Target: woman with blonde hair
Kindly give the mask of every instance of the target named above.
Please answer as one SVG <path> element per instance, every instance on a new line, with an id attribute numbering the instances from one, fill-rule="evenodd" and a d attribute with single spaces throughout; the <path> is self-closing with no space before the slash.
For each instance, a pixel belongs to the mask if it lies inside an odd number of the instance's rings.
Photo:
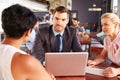
<path id="1" fill-rule="evenodd" d="M 119 29 L 120 25 L 120 20 L 118 16 L 116 14 L 112 13 L 106 13 L 102 15 L 101 18 L 102 31 L 104 32 L 106 36 L 104 40 L 104 48 L 100 54 L 101 55 L 97 56 L 94 60 L 89 60 L 88 63 L 89 66 L 94 66 L 99 64 L 103 62 L 108 55 L 109 60 L 111 60 L 111 61 L 119 66 L 120 66 L 120 59 L 119 60 L 120 56 L 120 33 Z M 119 75 L 120 75 L 120 67 L 119 68 L 109 67 L 107 68 L 103 71 L 103 75 L 107 77 L 113 77 Z"/>

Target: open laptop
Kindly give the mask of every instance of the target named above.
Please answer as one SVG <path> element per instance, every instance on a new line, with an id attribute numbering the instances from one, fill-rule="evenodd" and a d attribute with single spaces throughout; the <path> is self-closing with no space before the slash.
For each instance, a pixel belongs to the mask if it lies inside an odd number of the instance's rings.
<path id="1" fill-rule="evenodd" d="M 48 71 L 49 72 L 50 72 L 55 76 L 84 76 L 85 74 L 85 69 L 87 64 L 88 56 L 88 52 L 65 52 L 59 53 L 60 52 L 56 53 L 47 53 L 45 54 L 45 58 L 46 66 L 45 66 Z"/>

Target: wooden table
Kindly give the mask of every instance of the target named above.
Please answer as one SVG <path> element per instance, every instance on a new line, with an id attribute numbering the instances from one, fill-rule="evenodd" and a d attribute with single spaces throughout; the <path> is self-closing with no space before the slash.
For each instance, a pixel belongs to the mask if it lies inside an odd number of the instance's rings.
<path id="1" fill-rule="evenodd" d="M 78 37 L 81 44 L 82 45 L 89 45 L 88 51 L 89 53 L 89 57 L 90 55 L 91 49 L 90 51 L 91 43 L 91 38 Z"/>
<path id="2" fill-rule="evenodd" d="M 90 74 L 86 74 L 85 78 L 87 78 L 84 80 L 118 80 L 118 78 L 116 77 L 110 78 L 98 76 Z"/>
<path id="3" fill-rule="evenodd" d="M 100 43 L 97 39 L 93 38 L 92 37 L 91 46 L 91 51 L 89 51 L 93 54 L 94 53 L 101 53 L 101 51 L 102 51 L 104 47 L 103 48 L 103 44 Z"/>
<path id="4" fill-rule="evenodd" d="M 56 77 L 56 80 L 118 80 L 118 78 L 117 77 L 109 78 L 99 76 L 90 74 L 86 74 L 85 76 L 76 76 L 68 77 L 70 76 L 64 77 Z"/>
<path id="5" fill-rule="evenodd" d="M 103 49 L 103 47 L 91 47 L 90 51 L 92 54 L 97 53 L 101 53 L 101 52 Z"/>
<path id="6" fill-rule="evenodd" d="M 84 76 L 71 76 L 73 77 L 68 76 L 64 77 L 65 76 L 60 77 L 56 77 L 56 80 L 120 80 L 116 77 L 118 76 L 111 78 L 107 78 L 103 76 L 99 76 L 91 74 L 87 74 Z M 105 62 L 95 67 L 103 67 L 101 68 L 110 66 L 119 67 L 117 65 L 113 64 L 112 64 L 106 60 Z"/>
<path id="7" fill-rule="evenodd" d="M 89 38 L 79 37 L 79 40 L 81 44 L 90 45 L 91 43 L 91 38 Z"/>

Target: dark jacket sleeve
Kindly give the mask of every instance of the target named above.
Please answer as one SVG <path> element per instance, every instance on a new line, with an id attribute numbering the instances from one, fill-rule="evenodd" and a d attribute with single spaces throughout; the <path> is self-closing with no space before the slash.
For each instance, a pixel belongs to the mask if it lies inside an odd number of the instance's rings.
<path id="1" fill-rule="evenodd" d="M 81 44 L 78 39 L 76 34 L 76 30 L 74 29 L 72 33 L 73 37 L 72 35 L 73 38 L 72 43 L 72 51 L 75 52 L 82 52 Z"/>
<path id="2" fill-rule="evenodd" d="M 42 62 L 44 61 L 44 59 L 45 53 L 44 55 L 45 51 L 43 47 L 43 43 L 42 34 L 41 35 L 40 31 L 41 30 L 37 31 L 36 37 L 34 43 L 31 53 L 32 55 L 36 57 L 36 58 Z"/>

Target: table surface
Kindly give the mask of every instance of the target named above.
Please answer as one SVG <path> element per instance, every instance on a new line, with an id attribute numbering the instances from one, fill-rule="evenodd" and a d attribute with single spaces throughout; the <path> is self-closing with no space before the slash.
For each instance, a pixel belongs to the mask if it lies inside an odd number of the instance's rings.
<path id="1" fill-rule="evenodd" d="M 81 44 L 87 44 L 87 45 L 91 44 L 91 38 L 85 38 L 79 37 L 79 40 Z"/>
<path id="2" fill-rule="evenodd" d="M 92 38 L 88 37 L 90 38 L 78 37 L 81 44 L 82 45 L 89 45 L 88 50 L 88 51 L 90 54 L 91 55 L 93 53 L 101 53 L 102 49 L 103 51 L 103 46 L 98 40 L 94 38 Z"/>
<path id="3" fill-rule="evenodd" d="M 103 76 L 100 76 L 86 73 L 86 75 L 84 76 L 60 76 L 62 77 L 57 76 L 56 79 L 57 80 L 118 80 L 118 77 L 116 76 L 117 77 L 107 78 Z M 96 66 L 96 67 L 103 68 L 104 66 L 104 68 L 109 66 L 118 67 L 117 65 L 113 64 L 111 64 L 111 61 L 110 63 L 107 59 L 105 62 L 101 64 Z"/>
<path id="4" fill-rule="evenodd" d="M 90 74 L 86 74 L 85 76 L 77 76 L 67 77 L 69 76 L 65 77 L 56 77 L 56 80 L 118 80 L 118 78 L 117 77 L 109 78 L 99 76 Z"/>

